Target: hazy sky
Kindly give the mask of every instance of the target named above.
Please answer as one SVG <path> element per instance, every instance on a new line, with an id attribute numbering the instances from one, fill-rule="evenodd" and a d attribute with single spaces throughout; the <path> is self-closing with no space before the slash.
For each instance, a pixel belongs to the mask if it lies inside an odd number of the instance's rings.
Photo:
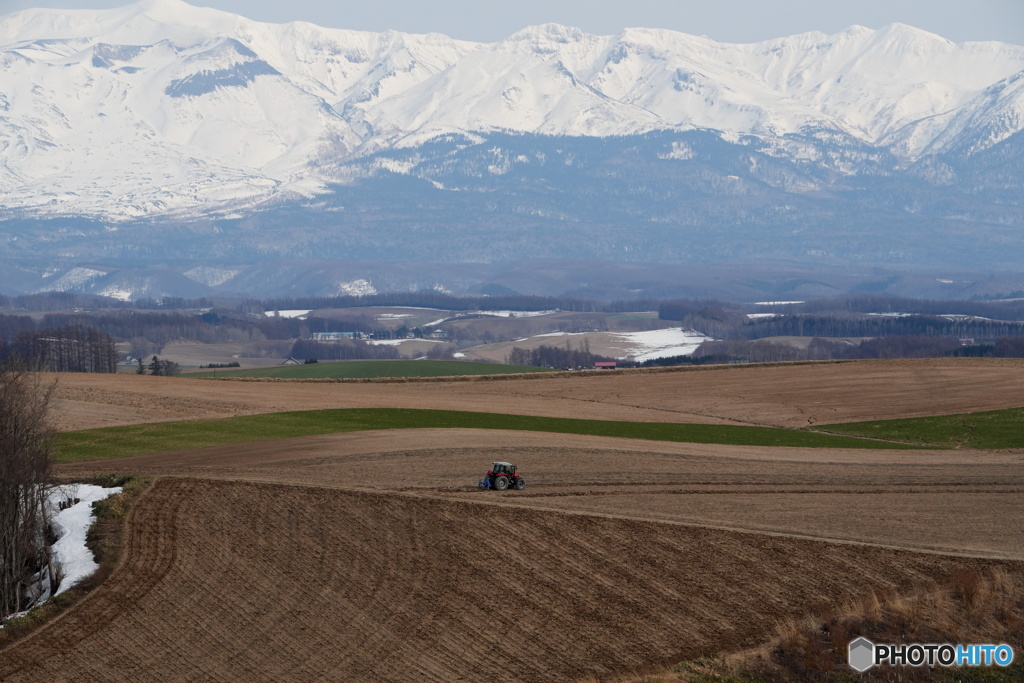
<path id="1" fill-rule="evenodd" d="M 278 23 L 303 19 L 326 27 L 379 31 L 387 29 L 418 33 L 439 32 L 460 39 L 493 42 L 529 25 L 552 22 L 575 26 L 594 34 L 612 34 L 625 27 L 666 28 L 710 37 L 723 42 L 749 42 L 814 30 L 833 33 L 853 24 L 876 28 L 895 22 L 907 23 L 959 42 L 971 40 L 994 40 L 1024 45 L 1024 0 L 509 0 L 503 3 L 490 0 L 192 0 L 190 4 L 218 8 L 262 21 Z M 50 7 L 88 9 L 116 7 L 131 4 L 125 0 L 0 0 L 0 14 L 32 7 Z"/>

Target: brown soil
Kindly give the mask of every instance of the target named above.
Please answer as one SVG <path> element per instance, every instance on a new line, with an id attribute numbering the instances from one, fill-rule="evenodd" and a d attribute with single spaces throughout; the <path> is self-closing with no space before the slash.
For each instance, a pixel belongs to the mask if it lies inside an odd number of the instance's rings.
<path id="1" fill-rule="evenodd" d="M 552 377 L 537 375 L 522 379 L 460 378 L 455 381 L 364 382 L 358 383 L 284 382 L 248 382 L 122 375 L 61 375 L 58 396 L 57 424 L 64 429 L 320 408 L 368 407 L 435 408 L 600 419 L 677 422 L 734 423 L 799 427 L 815 424 L 974 411 L 1024 406 L 1024 361 L 1011 359 L 942 359 L 684 369 L 680 371 L 638 374 L 623 371 Z"/>
<path id="2" fill-rule="evenodd" d="M 88 476 L 111 471 L 141 475 L 174 475 L 415 493 L 436 498 L 460 498 L 471 502 L 525 505 L 535 509 L 562 510 L 753 530 L 899 547 L 1024 560 L 1024 454 L 975 451 L 870 451 L 839 449 L 768 449 L 753 447 L 661 443 L 637 440 L 523 432 L 439 429 L 352 433 L 245 444 L 60 466 L 62 476 Z M 516 462 L 529 481 L 525 492 L 478 492 L 475 484 L 494 458 Z"/>
<path id="3" fill-rule="evenodd" d="M 315 679 L 328 680 L 556 680 L 612 676 L 694 657 L 752 647 L 767 637 L 778 621 L 816 612 L 876 590 L 927 584 L 959 570 L 1001 565 L 1019 568 L 1024 557 L 1024 455 L 1018 452 L 783 449 L 683 444 L 552 434 L 429 429 L 331 435 L 60 466 L 62 476 L 117 472 L 163 475 L 130 514 L 123 564 L 103 586 L 46 628 L 0 654 L 0 678 L 15 680 Z M 1024 406 L 1024 362 L 951 360 L 728 368 L 649 374 L 613 373 L 564 378 L 392 383 L 254 383 L 125 376 L 61 376 L 59 415 L 65 428 L 331 407 L 428 407 L 606 419 L 732 422 L 789 425 Z M 530 483 L 524 492 L 479 492 L 473 485 L 493 458 L 516 461 Z"/>
<path id="4" fill-rule="evenodd" d="M 14 681 L 65 680 L 563 680 L 614 673 L 755 644 L 780 619 L 805 613 L 873 589 L 896 589 L 964 568 L 990 566 L 984 561 L 618 519 L 548 513 L 407 496 L 348 492 L 319 488 L 167 478 L 156 483 L 134 510 L 125 563 L 107 583 L 54 624 L 0 655 L 0 679 Z"/>

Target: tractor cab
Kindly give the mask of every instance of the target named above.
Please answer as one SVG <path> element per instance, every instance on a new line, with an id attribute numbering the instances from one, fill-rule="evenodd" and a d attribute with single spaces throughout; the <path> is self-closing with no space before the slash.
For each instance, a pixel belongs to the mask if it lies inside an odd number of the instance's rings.
<path id="1" fill-rule="evenodd" d="M 515 474 L 516 466 L 507 462 L 494 462 L 490 473 L 496 475 L 501 474 L 505 474 L 511 477 L 511 476 Z"/>
<path id="2" fill-rule="evenodd" d="M 492 468 L 478 484 L 481 489 L 494 489 L 503 491 L 511 487 L 522 491 L 525 487 L 525 479 L 516 472 L 516 465 L 508 462 L 500 461 L 496 461 L 492 463 Z"/>

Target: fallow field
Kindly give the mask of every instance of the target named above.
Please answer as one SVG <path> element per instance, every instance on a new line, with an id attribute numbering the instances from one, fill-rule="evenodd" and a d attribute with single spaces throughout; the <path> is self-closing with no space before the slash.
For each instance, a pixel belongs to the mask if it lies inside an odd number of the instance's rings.
<path id="1" fill-rule="evenodd" d="M 877 591 L 906 591 L 943 582 L 964 569 L 1024 572 L 1024 441 L 975 446 L 976 423 L 960 418 L 913 432 L 929 437 L 911 449 L 906 429 L 852 423 L 1024 407 L 1024 363 L 1010 360 L 954 359 L 785 365 L 400 381 L 233 381 L 137 376 L 61 375 L 55 416 L 64 431 L 109 428 L 66 435 L 58 472 L 69 479 L 113 472 L 157 477 L 126 520 L 126 552 L 114 575 L 61 617 L 0 653 L 2 680 L 245 679 L 278 680 L 612 680 L 685 660 L 742 651 L 769 640 L 780 622 L 819 613 Z M 389 412 L 368 428 L 275 438 L 253 427 L 252 438 L 195 447 L 209 420 L 288 412 L 426 408 L 472 416 L 441 424 L 397 424 Z M 856 434 L 872 437 L 773 447 L 725 438 L 700 444 L 659 438 L 673 424 L 715 427 L 707 433 L 728 434 L 750 427 Z M 530 483 L 523 492 L 478 492 L 474 484 L 495 459 L 515 461 Z M 546 432 L 535 418 L 573 418 L 571 431 Z M 181 439 L 146 440 L 159 429 L 178 430 Z M 642 430 L 614 435 L 620 422 L 641 423 Z"/>

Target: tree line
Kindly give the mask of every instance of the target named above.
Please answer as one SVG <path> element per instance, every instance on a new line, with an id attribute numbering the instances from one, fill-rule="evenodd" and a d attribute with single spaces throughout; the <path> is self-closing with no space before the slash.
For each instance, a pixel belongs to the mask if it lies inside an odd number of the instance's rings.
<path id="1" fill-rule="evenodd" d="M 585 342 L 581 348 L 575 349 L 568 344 L 564 347 L 542 345 L 532 350 L 514 346 L 507 356 L 506 363 L 514 365 L 531 366 L 564 369 L 576 369 L 593 367 L 595 363 L 615 361 L 614 359 L 589 352 L 589 345 Z"/>
<path id="2" fill-rule="evenodd" d="M 951 318 L 936 316 L 917 315 L 902 317 L 876 316 L 860 316 L 845 318 L 837 316 L 790 315 L 751 321 L 730 331 L 726 338 L 739 339 L 755 339 L 778 336 L 845 337 L 918 336 L 987 339 L 1024 336 L 1024 322 L 1013 322 L 971 318 Z"/>
<path id="3" fill-rule="evenodd" d="M 987 357 L 1024 358 L 1024 337 L 1005 337 L 997 339 L 994 343 L 964 344 L 956 339 L 923 335 L 896 335 L 863 340 L 858 343 L 835 339 L 814 338 L 804 347 L 765 340 L 721 340 L 704 342 L 690 355 L 644 361 L 643 366 L 660 366 L 830 360 L 920 358 L 965 357 Z"/>
<path id="4" fill-rule="evenodd" d="M 773 317 L 751 319 L 743 311 L 719 305 L 698 307 L 670 307 L 664 315 L 681 314 L 682 325 L 721 340 L 752 340 L 784 336 L 813 337 L 853 337 L 920 336 L 979 339 L 993 341 L 999 337 L 1024 337 L 1024 322 L 999 320 L 968 316 L 867 314 L 844 312 L 834 312 L 827 314 L 777 314 Z"/>
<path id="5" fill-rule="evenodd" d="M 34 369 L 53 372 L 76 372 L 115 373 L 117 368 L 117 354 L 112 337 L 93 328 L 82 325 L 68 325 L 63 327 L 20 332 L 12 343 L 0 338 L 0 360 L 19 359 Z"/>
<path id="6" fill-rule="evenodd" d="M 282 310 L 375 307 L 381 306 L 426 308 L 455 311 L 492 310 L 507 310 L 518 311 L 559 310 L 577 312 L 591 312 L 604 310 L 605 304 L 594 300 L 566 297 L 548 297 L 514 294 L 491 296 L 457 296 L 431 291 L 417 292 L 397 292 L 358 296 L 320 297 L 305 297 L 270 299 L 264 301 L 265 310 Z"/>
<path id="7" fill-rule="evenodd" d="M 372 344 L 359 340 L 348 340 L 344 342 L 319 342 L 300 338 L 293 343 L 290 356 L 297 359 L 340 360 L 354 360 L 358 359 L 385 360 L 397 359 L 401 357 L 397 348 L 393 346 Z"/>
<path id="8" fill-rule="evenodd" d="M 44 383 L 40 376 L 11 361 L 5 361 L 0 367 L 0 618 L 25 610 L 45 596 L 58 574 L 50 553 L 50 510 L 46 502 L 48 490 L 52 483 L 51 451 L 54 433 L 46 420 L 55 385 Z"/>

